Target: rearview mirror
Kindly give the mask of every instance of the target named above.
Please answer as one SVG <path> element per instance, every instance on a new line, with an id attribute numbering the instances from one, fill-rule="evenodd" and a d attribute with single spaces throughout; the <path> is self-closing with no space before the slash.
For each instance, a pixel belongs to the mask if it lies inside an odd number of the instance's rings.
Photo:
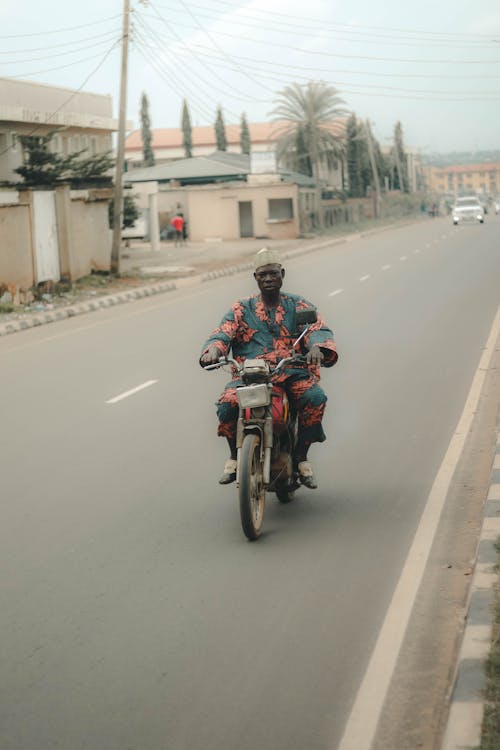
<path id="1" fill-rule="evenodd" d="M 317 320 L 317 312 L 315 308 L 309 307 L 311 308 L 303 308 L 296 311 L 296 321 L 297 325 L 309 325 L 315 323 Z"/>

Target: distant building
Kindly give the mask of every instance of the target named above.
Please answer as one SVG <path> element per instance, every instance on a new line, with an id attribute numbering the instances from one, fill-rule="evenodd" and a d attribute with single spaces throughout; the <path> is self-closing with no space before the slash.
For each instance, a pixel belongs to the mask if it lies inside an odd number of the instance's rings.
<path id="1" fill-rule="evenodd" d="M 83 157 L 112 151 L 112 133 L 117 130 L 117 121 L 112 118 L 112 96 L 77 91 L 33 82 L 0 78 L 0 182 L 21 180 L 14 170 L 22 164 L 22 152 L 18 139 L 19 135 L 44 134 L 57 130 L 52 142 L 53 151 L 65 155 L 77 151 L 83 151 Z"/>
<path id="2" fill-rule="evenodd" d="M 500 192 L 500 163 L 487 163 L 460 165 L 443 167 L 425 167 L 424 172 L 427 189 L 433 192 L 444 194 L 449 193 L 460 195 L 475 193 L 476 194 L 487 194 L 495 196 Z"/>
<path id="3" fill-rule="evenodd" d="M 214 238 L 226 240 L 249 237 L 280 239 L 296 238 L 299 234 L 311 229 L 311 221 L 320 211 L 319 194 L 313 180 L 306 176 L 283 170 L 272 173 L 252 173 L 250 156 L 217 151 L 212 154 L 173 161 L 127 172 L 123 181 L 131 188 L 141 210 L 146 218 L 150 209 L 150 195 L 155 192 L 161 230 L 166 230 L 173 215 L 180 211 L 186 219 L 190 238 L 196 242 Z"/>
<path id="4" fill-rule="evenodd" d="M 152 147 L 155 158 L 155 164 L 159 165 L 185 158 L 185 152 L 182 144 L 183 136 L 181 128 L 164 128 L 162 129 L 152 129 Z M 270 121 L 272 122 L 249 123 L 249 128 L 252 154 L 272 154 L 276 152 L 277 141 L 288 123 L 284 121 Z M 217 149 L 214 126 L 192 126 L 192 153 L 193 157 L 209 156 Z M 135 130 L 126 137 L 125 150 L 125 156 L 129 171 L 143 167 L 143 156 L 141 130 Z M 334 189 L 341 190 L 343 186 L 342 165 L 339 161 L 333 169 L 329 169 L 326 164 L 320 167 L 320 176 L 323 182 Z M 241 154 L 239 125 L 226 125 L 227 153 Z M 335 123 L 335 130 L 342 129 L 342 125 Z"/>

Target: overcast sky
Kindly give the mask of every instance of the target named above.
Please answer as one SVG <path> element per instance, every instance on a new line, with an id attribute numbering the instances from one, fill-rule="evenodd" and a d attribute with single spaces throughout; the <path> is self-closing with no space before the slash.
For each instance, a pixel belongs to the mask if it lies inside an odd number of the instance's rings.
<path id="1" fill-rule="evenodd" d="M 141 91 L 148 93 L 153 128 L 179 126 L 182 98 L 188 99 L 193 124 L 212 125 L 217 104 L 222 105 L 227 123 L 238 122 L 243 110 L 251 121 L 267 120 L 277 92 L 289 83 L 321 79 L 336 86 L 348 110 L 371 120 L 376 136 L 383 145 L 391 139 L 395 121 L 402 121 L 405 142 L 425 151 L 500 149 L 500 0 L 451 0 L 429 1 L 386 0 L 383 5 L 372 0 L 192 0 L 131 0 L 133 33 L 129 64 L 128 116 L 138 128 Z M 81 4 L 60 0 L 0 0 L 0 75 L 61 86 L 111 94 L 118 114 L 122 0 L 87 0 Z"/>

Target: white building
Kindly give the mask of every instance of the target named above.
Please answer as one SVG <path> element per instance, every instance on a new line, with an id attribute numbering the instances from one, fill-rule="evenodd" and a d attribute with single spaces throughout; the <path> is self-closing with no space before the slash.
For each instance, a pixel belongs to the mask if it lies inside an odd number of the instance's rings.
<path id="1" fill-rule="evenodd" d="M 19 181 L 19 176 L 13 171 L 22 164 L 22 152 L 18 139 L 20 135 L 43 135 L 56 130 L 52 143 L 53 150 L 63 155 L 84 149 L 83 157 L 112 151 L 112 133 L 118 129 L 117 120 L 113 119 L 111 96 L 83 92 L 32 82 L 0 78 L 0 182 L 11 181 Z"/>

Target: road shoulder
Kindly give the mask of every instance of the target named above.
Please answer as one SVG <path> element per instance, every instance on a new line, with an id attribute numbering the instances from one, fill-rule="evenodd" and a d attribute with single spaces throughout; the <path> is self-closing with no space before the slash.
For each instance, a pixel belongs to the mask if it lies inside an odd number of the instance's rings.
<path id="1" fill-rule="evenodd" d="M 468 662 L 469 640 L 464 638 L 476 601 L 478 607 L 485 594 L 475 596 L 476 586 L 484 586 L 487 560 L 482 534 L 485 505 L 489 490 L 492 464 L 497 441 L 498 413 L 500 401 L 500 354 L 498 342 L 487 373 L 476 413 L 450 487 L 424 575 L 405 636 L 378 726 L 373 750 L 413 750 L 420 748 L 436 750 L 441 747 L 445 730 L 453 724 L 453 733 L 470 733 L 482 714 L 482 697 L 476 698 L 482 684 L 478 677 L 484 673 L 482 664 Z M 458 698 L 477 692 L 466 718 L 458 709 Z M 483 600 L 482 624 L 491 629 L 492 614 Z M 446 745 L 446 750 L 471 746 L 468 742 Z"/>

